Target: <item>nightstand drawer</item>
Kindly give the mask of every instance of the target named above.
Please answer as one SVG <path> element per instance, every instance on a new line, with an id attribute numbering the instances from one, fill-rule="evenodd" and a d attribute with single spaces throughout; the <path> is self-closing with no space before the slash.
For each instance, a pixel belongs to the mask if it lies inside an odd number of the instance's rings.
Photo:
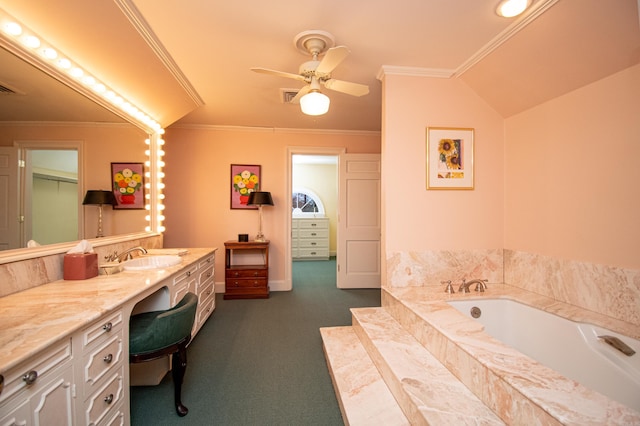
<path id="1" fill-rule="evenodd" d="M 240 279 L 249 278 L 264 278 L 268 277 L 268 269 L 226 269 L 226 279 L 232 279 L 236 278 Z"/>
<path id="2" fill-rule="evenodd" d="M 226 286 L 226 290 L 232 289 L 243 288 L 258 288 L 262 287 L 266 288 L 268 280 L 265 278 L 260 278 L 256 279 L 231 279 L 227 280 Z"/>

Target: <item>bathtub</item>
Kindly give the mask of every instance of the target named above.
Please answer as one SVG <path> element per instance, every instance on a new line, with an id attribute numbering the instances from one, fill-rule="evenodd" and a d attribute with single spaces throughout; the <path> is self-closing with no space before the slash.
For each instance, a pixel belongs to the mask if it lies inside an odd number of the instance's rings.
<path id="1" fill-rule="evenodd" d="M 574 322 L 547 312 L 507 299 L 471 299 L 448 301 L 450 305 L 465 315 L 478 321 L 483 325 L 487 334 L 550 368 L 635 410 L 640 412 L 640 341 L 591 324 Z M 635 351 L 635 355 L 629 357 L 597 337 L 602 335 L 615 336 Z M 480 308 L 481 314 L 478 318 L 473 318 L 470 310 L 474 307 Z"/>

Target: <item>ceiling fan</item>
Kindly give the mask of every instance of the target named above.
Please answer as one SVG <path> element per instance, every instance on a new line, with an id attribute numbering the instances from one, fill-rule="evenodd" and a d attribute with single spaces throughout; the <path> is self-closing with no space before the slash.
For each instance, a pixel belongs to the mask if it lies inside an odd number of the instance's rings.
<path id="1" fill-rule="evenodd" d="M 292 103 L 300 102 L 303 113 L 310 115 L 322 115 L 328 111 L 330 101 L 328 97 L 320 92 L 321 87 L 358 97 L 369 93 L 368 85 L 333 79 L 331 75 L 332 71 L 351 53 L 346 46 L 338 46 L 334 47 L 335 43 L 333 36 L 327 32 L 319 30 L 303 31 L 294 37 L 294 43 L 297 49 L 304 53 L 312 56 L 312 60 L 305 62 L 301 65 L 297 74 L 261 68 L 250 68 L 256 72 L 294 79 L 308 84 L 301 88 L 295 97 L 291 99 Z"/>

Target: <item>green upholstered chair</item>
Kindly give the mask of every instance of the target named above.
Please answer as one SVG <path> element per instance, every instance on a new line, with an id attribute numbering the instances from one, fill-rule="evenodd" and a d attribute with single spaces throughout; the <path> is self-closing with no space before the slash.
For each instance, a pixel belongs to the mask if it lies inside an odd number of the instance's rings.
<path id="1" fill-rule="evenodd" d="M 171 309 L 164 311 L 147 312 L 131 316 L 129 326 L 129 351 L 131 363 L 136 363 L 154 360 L 169 355 L 173 355 L 172 362 L 172 374 L 174 382 L 174 395 L 177 414 L 184 417 L 189 411 L 181 402 L 181 389 L 187 364 L 186 347 L 191 338 L 191 332 L 195 318 L 198 298 L 194 293 L 187 293 L 179 303 Z"/>

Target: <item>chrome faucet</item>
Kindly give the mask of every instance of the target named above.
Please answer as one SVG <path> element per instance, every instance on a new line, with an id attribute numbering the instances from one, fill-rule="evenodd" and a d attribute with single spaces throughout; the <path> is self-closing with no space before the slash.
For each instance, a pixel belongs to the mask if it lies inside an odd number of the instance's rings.
<path id="1" fill-rule="evenodd" d="M 117 261 L 119 263 L 125 260 L 129 260 L 133 258 L 132 253 L 138 251 L 143 254 L 147 254 L 147 250 L 141 246 L 137 246 L 128 249 L 123 252 L 119 254 L 115 251 L 110 255 L 104 257 L 106 261 L 111 262 Z"/>
<path id="2" fill-rule="evenodd" d="M 466 282 L 464 278 L 459 288 L 458 292 L 468 293 L 470 292 L 469 288 L 472 284 L 476 284 L 475 291 L 478 292 L 483 292 L 487 289 L 487 285 L 486 284 L 488 280 L 484 279 L 475 279 L 468 282 Z"/>

